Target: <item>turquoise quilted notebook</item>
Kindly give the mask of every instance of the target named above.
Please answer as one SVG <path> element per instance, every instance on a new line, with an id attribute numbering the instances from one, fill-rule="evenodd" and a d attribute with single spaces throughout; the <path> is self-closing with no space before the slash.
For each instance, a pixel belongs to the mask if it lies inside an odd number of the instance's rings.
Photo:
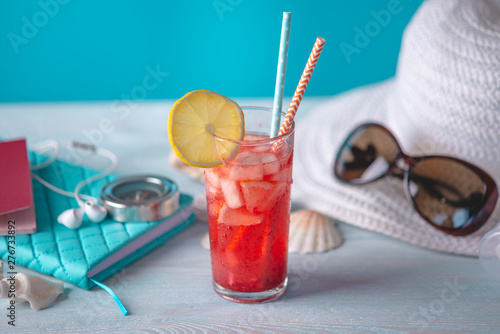
<path id="1" fill-rule="evenodd" d="M 102 281 L 176 235 L 194 223 L 195 219 L 190 207 L 192 200 L 190 196 L 180 194 L 180 207 L 175 213 L 163 220 L 158 221 L 121 223 L 108 219 L 98 224 L 85 220 L 79 229 L 73 230 L 57 223 L 57 216 L 66 209 L 79 207 L 75 199 L 60 195 L 33 180 L 33 188 L 37 225 L 37 232 L 30 235 L 16 235 L 15 256 L 16 266 L 22 266 L 67 281 L 85 289 L 90 289 L 96 285 L 92 280 Z M 98 172 L 58 161 L 49 166 L 36 172 L 40 177 L 62 189 L 73 191 L 77 183 Z M 111 176 L 86 186 L 82 192 L 98 198 L 102 186 L 115 177 Z M 6 261 L 9 255 L 7 237 L 0 237 L 0 257 Z M 40 163 L 41 156 L 30 153 L 31 164 Z"/>

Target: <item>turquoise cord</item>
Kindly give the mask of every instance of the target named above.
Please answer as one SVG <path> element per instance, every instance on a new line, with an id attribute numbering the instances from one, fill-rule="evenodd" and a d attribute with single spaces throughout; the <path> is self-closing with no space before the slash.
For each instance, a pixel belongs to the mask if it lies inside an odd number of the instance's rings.
<path id="1" fill-rule="evenodd" d="M 109 293 L 119 307 L 125 317 L 128 313 L 128 312 L 118 297 L 110 288 L 103 284 L 91 278 L 90 279 L 90 280 L 103 289 Z"/>

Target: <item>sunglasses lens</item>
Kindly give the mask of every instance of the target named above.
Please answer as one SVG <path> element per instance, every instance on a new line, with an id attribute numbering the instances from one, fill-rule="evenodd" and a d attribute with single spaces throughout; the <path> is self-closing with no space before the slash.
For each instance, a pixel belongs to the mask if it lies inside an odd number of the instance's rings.
<path id="1" fill-rule="evenodd" d="M 372 125 L 365 125 L 358 128 L 352 132 L 340 149 L 335 162 L 334 169 L 336 177 L 344 181 L 349 181 L 355 183 L 364 183 L 372 181 L 386 174 L 397 155 L 399 151 L 398 144 L 389 132 L 380 126 Z"/>
<path id="2" fill-rule="evenodd" d="M 430 222 L 442 228 L 452 230 L 458 229 L 469 224 L 484 205 L 485 201 L 485 191 L 486 187 L 483 181 L 473 170 L 457 161 L 452 159 L 436 157 L 431 157 L 418 162 L 409 176 L 409 191 L 413 202 L 418 211 Z"/>

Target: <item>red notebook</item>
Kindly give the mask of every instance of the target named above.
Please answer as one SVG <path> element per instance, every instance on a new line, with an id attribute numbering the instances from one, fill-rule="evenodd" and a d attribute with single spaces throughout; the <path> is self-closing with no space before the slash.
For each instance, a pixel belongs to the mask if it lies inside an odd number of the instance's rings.
<path id="1" fill-rule="evenodd" d="M 27 234 L 36 232 L 36 221 L 29 161 L 25 139 L 15 140 L 0 142 L 0 235 L 8 235 L 8 230 L 15 230 L 15 234 Z"/>

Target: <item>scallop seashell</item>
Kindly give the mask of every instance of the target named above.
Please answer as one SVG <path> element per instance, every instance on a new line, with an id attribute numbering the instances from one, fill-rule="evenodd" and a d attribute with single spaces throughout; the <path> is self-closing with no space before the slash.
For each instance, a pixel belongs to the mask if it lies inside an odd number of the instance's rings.
<path id="1" fill-rule="evenodd" d="M 291 214 L 290 219 L 289 250 L 290 253 L 298 253 L 302 254 L 311 253 L 317 253 L 322 252 L 336 248 L 342 244 L 343 240 L 342 236 L 331 219 L 317 212 L 310 210 L 299 210 Z"/>
<path id="2" fill-rule="evenodd" d="M 204 169 L 202 168 L 191 166 L 185 163 L 178 157 L 174 151 L 171 151 L 169 158 L 169 162 L 172 167 L 178 171 L 187 175 L 193 178 L 201 181 L 204 182 Z"/>
<path id="3" fill-rule="evenodd" d="M 9 299 L 9 291 L 14 289 L 16 291 L 15 296 L 15 302 L 28 302 L 33 310 L 40 310 L 54 303 L 59 295 L 64 292 L 64 283 L 57 281 L 48 281 L 38 276 L 21 273 L 15 274 L 15 279 L 11 278 L 5 278 L 0 281 L 0 298 Z"/>

